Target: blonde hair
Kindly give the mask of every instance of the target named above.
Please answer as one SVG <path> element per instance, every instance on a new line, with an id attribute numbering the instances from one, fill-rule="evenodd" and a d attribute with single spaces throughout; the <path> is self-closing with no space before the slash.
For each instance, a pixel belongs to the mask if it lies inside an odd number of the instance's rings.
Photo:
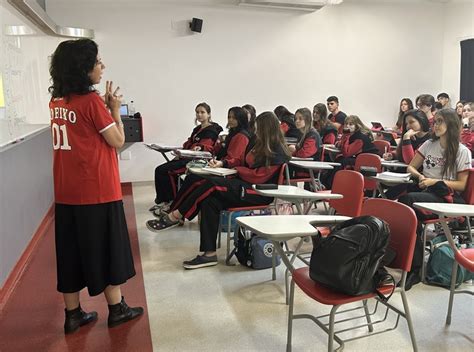
<path id="1" fill-rule="evenodd" d="M 366 134 L 373 142 L 373 136 L 372 132 L 362 121 L 357 115 L 351 115 L 347 116 L 344 123 L 346 124 L 350 122 L 352 122 L 356 127 L 356 131 L 360 131 L 361 133 Z"/>

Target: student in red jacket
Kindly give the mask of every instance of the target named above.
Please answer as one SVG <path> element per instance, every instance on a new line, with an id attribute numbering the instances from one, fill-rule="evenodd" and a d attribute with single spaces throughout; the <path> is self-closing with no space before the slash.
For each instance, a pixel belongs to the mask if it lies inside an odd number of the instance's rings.
<path id="1" fill-rule="evenodd" d="M 461 134 L 461 143 L 465 145 L 472 153 L 474 150 L 474 116 L 470 116 L 472 117 L 469 117 L 469 124 L 468 126 L 463 128 Z"/>
<path id="2" fill-rule="evenodd" d="M 211 107 L 206 103 L 201 103 L 196 106 L 195 111 L 196 115 L 195 122 L 200 124 L 193 129 L 191 136 L 183 145 L 183 149 L 198 151 L 207 151 L 212 153 L 219 134 L 222 130 L 221 126 L 211 121 Z M 185 172 L 186 168 L 186 164 L 191 160 L 188 159 L 175 159 L 158 166 L 155 170 L 155 188 L 156 192 L 155 205 L 149 210 L 154 211 L 162 207 L 167 207 L 173 199 L 173 184 L 177 185 L 177 176 L 170 174 L 172 172 Z"/>
<path id="3" fill-rule="evenodd" d="M 328 119 L 327 114 L 327 109 L 325 104 L 319 103 L 314 106 L 313 111 L 313 125 L 315 129 L 319 132 L 322 142 L 322 144 L 335 144 L 337 140 L 338 131 L 332 122 Z"/>
<path id="4" fill-rule="evenodd" d="M 244 165 L 245 159 L 245 152 L 250 140 L 250 135 L 248 131 L 248 118 L 247 111 L 239 107 L 231 107 L 228 112 L 228 125 L 229 133 L 217 151 L 215 160 L 209 161 L 209 167 L 217 167 L 232 168 Z M 171 210 L 175 210 L 180 206 L 184 199 L 205 181 L 203 177 L 190 173 L 186 178 L 175 198 L 168 209 L 163 207 L 153 212 L 155 216 L 160 217 L 163 213 L 167 213 Z"/>
<path id="5" fill-rule="evenodd" d="M 336 158 L 336 162 L 341 163 L 341 167 L 336 167 L 325 175 L 322 179 L 322 181 L 326 188 L 330 189 L 332 187 L 332 183 L 335 173 L 342 168 L 353 168 L 357 155 L 364 153 L 372 153 L 376 154 L 379 152 L 373 143 L 373 135 L 369 128 L 365 126 L 358 116 L 350 115 L 345 119 L 342 138 L 336 145 L 341 149 L 341 153 Z"/>
<path id="6" fill-rule="evenodd" d="M 311 111 L 307 108 L 299 108 L 295 113 L 295 124 L 297 128 L 301 131 L 301 136 L 299 140 L 296 145 L 290 145 L 289 147 L 290 151 L 294 157 L 305 158 L 312 158 L 315 160 L 320 160 L 321 139 L 319 133 L 312 126 L 312 116 Z"/>
<path id="7" fill-rule="evenodd" d="M 201 239 L 200 250 L 204 254 L 196 256 L 193 260 L 183 262 L 183 266 L 187 269 L 194 269 L 217 264 L 216 245 L 220 214 L 222 210 L 231 207 L 259 205 L 269 204 L 274 199 L 260 195 L 252 189 L 252 184 L 273 183 L 277 182 L 282 165 L 288 162 L 290 158 L 290 154 L 279 128 L 279 122 L 273 112 L 264 112 L 257 117 L 256 141 L 254 146 L 249 148 L 244 166 L 235 167 L 239 177 L 233 178 L 211 177 L 191 194 L 186 199 L 178 209 L 160 219 L 160 226 L 156 230 L 163 230 L 177 225 L 181 218 L 192 219 L 201 211 L 200 231 Z"/>
<path id="8" fill-rule="evenodd" d="M 292 138 L 298 140 L 301 136 L 300 132 L 296 126 L 294 120 L 294 114 L 289 111 L 285 106 L 280 105 L 275 108 L 274 112 L 280 122 L 280 127 L 283 133 L 285 138 Z"/>
<path id="9" fill-rule="evenodd" d="M 402 138 L 397 150 L 397 154 L 398 160 L 402 161 L 407 164 L 409 164 L 413 158 L 418 148 L 426 141 L 430 139 L 430 124 L 426 115 L 423 111 L 414 109 L 406 112 L 403 117 L 402 124 Z"/>

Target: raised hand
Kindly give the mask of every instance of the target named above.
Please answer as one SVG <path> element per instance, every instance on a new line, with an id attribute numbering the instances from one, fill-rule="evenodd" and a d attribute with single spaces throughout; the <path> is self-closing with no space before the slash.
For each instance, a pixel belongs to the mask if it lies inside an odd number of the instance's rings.
<path id="1" fill-rule="evenodd" d="M 113 86 L 113 82 L 111 81 L 106 81 L 106 85 L 105 102 L 108 107 L 111 111 L 119 111 L 122 101 L 123 95 L 119 94 L 120 87 L 117 87 L 114 91 Z"/>

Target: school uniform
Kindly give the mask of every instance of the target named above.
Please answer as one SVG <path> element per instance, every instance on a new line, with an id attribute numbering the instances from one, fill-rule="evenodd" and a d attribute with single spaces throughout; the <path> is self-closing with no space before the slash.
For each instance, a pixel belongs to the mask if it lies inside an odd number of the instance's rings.
<path id="1" fill-rule="evenodd" d="M 296 149 L 291 156 L 302 158 L 311 158 L 314 160 L 321 160 L 321 138 L 319 134 L 316 129 L 312 128 L 303 136 L 302 136 L 296 145 Z M 304 171 L 300 168 L 290 166 L 290 173 L 291 177 L 309 177 L 309 173 Z"/>
<path id="2" fill-rule="evenodd" d="M 295 125 L 293 117 L 287 116 L 283 116 L 281 119 L 280 128 L 282 131 L 285 137 L 290 138 L 294 138 L 298 140 L 301 138 L 302 134 L 300 130 Z"/>
<path id="3" fill-rule="evenodd" d="M 179 212 L 187 219 L 191 220 L 201 211 L 200 232 L 201 240 L 200 251 L 215 251 L 220 217 L 220 211 L 231 207 L 261 205 L 270 204 L 274 198 L 259 195 L 256 191 L 251 188 L 252 184 L 273 183 L 277 183 L 280 169 L 283 164 L 288 162 L 289 158 L 281 147 L 276 149 L 276 153 L 270 161 L 270 165 L 266 166 L 259 161 L 255 161 L 253 152 L 251 150 L 246 156 L 245 165 L 235 167 L 238 173 L 238 177 L 234 178 L 210 177 L 184 200 L 178 208 Z"/>
<path id="4" fill-rule="evenodd" d="M 335 115 L 332 114 L 332 113 L 328 115 L 328 120 L 329 120 L 334 123 L 335 122 L 339 124 L 340 124 L 340 126 L 338 130 L 338 133 L 342 135 L 343 131 L 345 120 L 347 116 L 344 112 L 340 111 Z"/>
<path id="5" fill-rule="evenodd" d="M 401 156 L 399 156 L 399 160 L 403 161 L 404 163 L 409 164 L 414 157 L 416 152 L 421 145 L 431 138 L 431 134 L 427 132 L 423 137 L 419 137 L 415 135 L 414 138 L 406 139 L 408 140 L 403 139 L 401 142 Z"/>
<path id="6" fill-rule="evenodd" d="M 320 134 L 322 141 L 323 144 L 335 144 L 337 139 L 338 132 L 337 128 L 333 125 L 331 124 L 327 124 L 320 130 Z"/>
<path id="7" fill-rule="evenodd" d="M 472 131 L 468 128 L 464 128 L 461 133 L 461 143 L 467 147 L 471 152 L 474 150 L 474 132 Z"/>
<path id="8" fill-rule="evenodd" d="M 175 159 L 158 166 L 155 170 L 155 188 L 156 194 L 155 203 L 168 202 L 173 200 L 176 189 L 178 174 L 183 174 L 186 170 L 186 164 L 191 160 L 187 159 Z M 191 135 L 183 145 L 183 149 L 191 150 L 199 145 L 202 151 L 207 151 L 213 153 L 215 144 L 222 129 L 223 128 L 216 123 L 212 123 L 203 129 L 201 126 L 196 126 L 193 130 Z"/>
<path id="9" fill-rule="evenodd" d="M 50 100 L 51 127 L 53 143 L 53 166 L 55 209 L 55 230 L 57 277 L 57 291 L 64 293 L 75 293 L 87 286 L 90 296 L 98 295 L 109 285 L 119 285 L 135 275 L 134 267 L 123 206 L 118 164 L 116 150 L 107 143 L 101 134 L 116 124 L 97 92 L 91 92 L 83 95 L 72 95 L 67 99 L 60 98 Z"/>
<path id="10" fill-rule="evenodd" d="M 458 152 L 456 157 L 455 170 L 447 175 L 443 175 L 442 171 L 445 161 L 444 152 L 439 140 L 428 140 L 419 148 L 417 152 L 423 159 L 423 175 L 428 178 L 444 180 L 456 180 L 459 173 L 470 169 L 472 156 L 470 151 L 466 146 L 459 144 Z M 452 191 L 448 194 L 442 195 L 428 189 L 423 190 L 419 188 L 415 191 L 399 197 L 398 201 L 413 208 L 414 202 L 433 202 L 442 203 L 446 202 L 457 203 L 465 203 L 459 192 Z M 423 247 L 421 238 L 422 232 L 422 221 L 430 217 L 422 211 L 414 208 L 416 214 L 418 219 L 417 238 L 411 272 L 418 272 L 421 267 L 423 258 Z"/>
<path id="11" fill-rule="evenodd" d="M 244 165 L 246 152 L 251 137 L 248 131 L 243 129 L 232 131 L 228 134 L 223 143 L 221 143 L 220 148 L 217 152 L 216 159 L 223 162 L 223 167 L 232 168 Z M 206 179 L 196 174 L 188 174 L 185 180 L 171 205 L 170 210 L 174 210 L 178 208 L 184 199 L 198 187 L 204 183 Z"/>

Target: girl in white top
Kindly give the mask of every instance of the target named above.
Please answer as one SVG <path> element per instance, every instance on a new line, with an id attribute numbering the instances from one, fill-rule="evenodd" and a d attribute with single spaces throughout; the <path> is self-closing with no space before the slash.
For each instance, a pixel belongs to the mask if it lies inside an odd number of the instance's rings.
<path id="1" fill-rule="evenodd" d="M 446 108 L 438 111 L 434 118 L 433 130 L 434 134 L 432 138 L 424 143 L 418 150 L 407 169 L 418 182 L 419 191 L 411 192 L 399 198 L 399 201 L 412 207 L 414 202 L 445 202 L 464 203 L 461 193 L 465 190 L 471 165 L 471 151 L 460 142 L 461 122 L 454 109 Z M 415 209 L 419 221 L 417 230 L 418 236 L 411 270 L 407 278 L 405 288 L 407 290 L 420 281 L 419 271 L 423 260 L 423 246 L 421 240 L 422 229 L 421 224 L 427 216 Z"/>

